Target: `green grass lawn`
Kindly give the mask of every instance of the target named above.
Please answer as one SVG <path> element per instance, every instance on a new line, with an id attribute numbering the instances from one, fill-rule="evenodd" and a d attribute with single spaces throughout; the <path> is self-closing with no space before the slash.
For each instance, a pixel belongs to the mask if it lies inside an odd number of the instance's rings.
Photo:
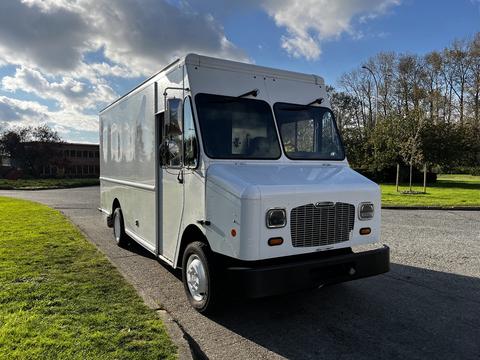
<path id="1" fill-rule="evenodd" d="M 22 179 L 14 180 L 0 179 L 0 190 L 14 190 L 21 189 L 25 190 L 32 189 L 45 189 L 66 188 L 99 185 L 99 178 L 77 178 L 75 179 Z"/>
<path id="2" fill-rule="evenodd" d="M 65 218 L 59 212 L 42 205 L 26 201 L 0 197 L 0 359 L 176 359 L 176 349 L 169 338 L 161 321 L 153 310 L 148 309 L 134 290 L 100 252 Z"/>
<path id="3" fill-rule="evenodd" d="M 454 174 L 450 175 L 439 175 L 437 183 L 427 186 L 427 194 L 403 194 L 396 192 L 396 188 L 394 184 L 381 184 L 382 198 L 382 205 L 393 206 L 443 206 L 447 207 L 452 206 L 480 206 L 480 176 Z M 423 186 L 414 186 L 414 190 L 419 191 L 423 191 Z M 400 191 L 408 190 L 408 186 L 404 185 L 399 188 Z"/>

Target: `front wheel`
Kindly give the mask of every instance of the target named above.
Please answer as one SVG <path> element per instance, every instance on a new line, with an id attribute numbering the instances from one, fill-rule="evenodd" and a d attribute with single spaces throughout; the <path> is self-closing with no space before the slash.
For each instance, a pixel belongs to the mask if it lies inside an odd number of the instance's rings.
<path id="1" fill-rule="evenodd" d="M 217 287 L 215 275 L 213 269 L 214 266 L 211 253 L 207 245 L 202 242 L 193 242 L 188 245 L 183 255 L 182 264 L 182 278 L 186 294 L 192 307 L 201 313 L 207 313 L 212 311 L 217 301 Z"/>

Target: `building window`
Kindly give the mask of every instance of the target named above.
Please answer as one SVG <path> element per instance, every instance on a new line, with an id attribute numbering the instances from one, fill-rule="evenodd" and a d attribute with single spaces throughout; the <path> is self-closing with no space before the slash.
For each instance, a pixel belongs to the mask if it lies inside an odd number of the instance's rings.
<path id="1" fill-rule="evenodd" d="M 76 156 L 80 158 L 82 155 L 81 151 L 76 150 L 78 151 L 76 151 Z"/>
<path id="2" fill-rule="evenodd" d="M 84 158 L 88 158 L 88 151 L 83 151 L 83 156 Z"/>
<path id="3" fill-rule="evenodd" d="M 89 158 L 93 158 L 94 156 L 94 155 L 93 151 L 89 151 Z"/>
<path id="4" fill-rule="evenodd" d="M 99 158 L 99 151 L 95 151 L 95 158 Z"/>

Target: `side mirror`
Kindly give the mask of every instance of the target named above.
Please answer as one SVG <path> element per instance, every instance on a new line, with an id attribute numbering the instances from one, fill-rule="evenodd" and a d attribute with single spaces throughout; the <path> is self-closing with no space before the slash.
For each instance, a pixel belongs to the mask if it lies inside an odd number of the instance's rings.
<path id="1" fill-rule="evenodd" d="M 182 113 L 183 103 L 181 99 L 175 98 L 165 98 L 165 110 L 162 129 L 162 142 L 159 149 L 161 165 L 173 166 L 180 165 L 180 156 L 181 150 L 178 144 L 181 144 L 182 130 Z"/>
<path id="2" fill-rule="evenodd" d="M 165 133 L 168 137 L 172 135 L 177 135 L 182 133 L 181 125 L 182 123 L 182 118 L 181 114 L 182 108 L 182 100 L 177 98 L 167 98 L 165 104 L 166 107 L 165 112 Z"/>

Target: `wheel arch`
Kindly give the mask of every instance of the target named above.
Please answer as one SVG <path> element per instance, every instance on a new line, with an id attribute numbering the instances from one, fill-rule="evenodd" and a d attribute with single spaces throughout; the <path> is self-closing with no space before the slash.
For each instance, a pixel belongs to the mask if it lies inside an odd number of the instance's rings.
<path id="1" fill-rule="evenodd" d="M 112 215 L 113 213 L 115 210 L 115 209 L 120 207 L 121 209 L 120 203 L 118 199 L 119 198 L 115 198 L 112 203 Z"/>
<path id="2" fill-rule="evenodd" d="M 119 200 L 116 198 L 115 198 L 112 203 L 112 206 L 110 214 L 107 215 L 107 220 L 106 218 L 107 224 L 107 225 L 109 228 L 113 228 L 113 221 L 114 213 L 116 208 L 121 208 Z"/>
<path id="3" fill-rule="evenodd" d="M 176 268 L 181 267 L 182 259 L 185 250 L 188 245 L 193 242 L 198 241 L 204 242 L 209 247 L 208 239 L 202 231 L 198 226 L 194 224 L 189 224 L 184 230 L 182 234 L 180 245 L 174 266 Z"/>

